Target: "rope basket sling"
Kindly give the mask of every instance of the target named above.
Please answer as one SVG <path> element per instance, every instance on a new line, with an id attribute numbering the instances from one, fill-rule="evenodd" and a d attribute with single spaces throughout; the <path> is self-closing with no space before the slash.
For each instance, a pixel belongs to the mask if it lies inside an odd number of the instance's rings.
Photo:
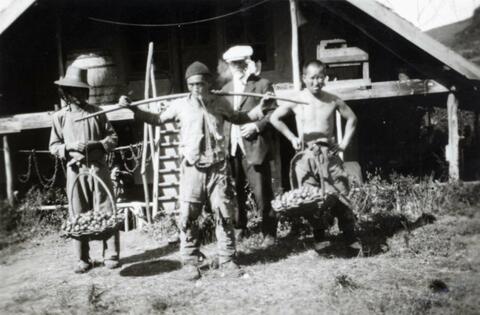
<path id="1" fill-rule="evenodd" d="M 320 193 L 308 199 L 304 199 L 297 203 L 291 203 L 287 205 L 281 205 L 272 203 L 272 207 L 279 215 L 283 215 L 295 217 L 309 215 L 319 211 L 335 200 L 335 195 L 326 192 L 325 185 L 325 180 L 319 163 L 316 158 L 315 161 L 320 181 Z M 290 163 L 289 179 L 292 190 L 295 190 L 301 188 L 298 177 L 296 173 L 295 167 L 299 160 L 306 154 L 305 149 L 295 154 Z"/>
<path id="2" fill-rule="evenodd" d="M 115 218 L 114 222 L 101 227 L 100 229 L 90 229 L 82 231 L 73 231 L 73 226 L 71 231 L 62 230 L 62 237 L 71 238 L 79 240 L 105 240 L 109 238 L 117 231 L 118 231 L 123 224 L 123 220 L 117 216 L 116 202 L 110 190 L 104 181 L 97 175 L 95 173 L 94 169 L 90 169 L 89 171 L 82 171 L 76 176 L 69 192 L 69 201 L 73 197 L 73 193 L 75 188 L 79 183 L 80 178 L 85 177 L 92 177 L 94 181 L 94 190 L 103 188 L 107 194 L 112 207 L 112 217 Z M 77 212 L 73 208 L 73 206 L 69 206 L 69 216 L 75 220 L 78 220 Z M 95 198 L 96 194 L 94 192 L 93 196 L 94 200 L 93 205 L 93 213 L 98 212 L 99 206 L 97 198 Z M 73 225 L 77 223 L 70 223 Z"/>

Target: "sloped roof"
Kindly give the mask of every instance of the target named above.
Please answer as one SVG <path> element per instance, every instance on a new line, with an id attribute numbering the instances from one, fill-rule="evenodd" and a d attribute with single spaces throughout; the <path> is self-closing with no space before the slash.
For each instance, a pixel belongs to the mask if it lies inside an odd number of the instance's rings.
<path id="1" fill-rule="evenodd" d="M 23 12 L 29 8 L 36 0 L 4 0 L 0 2 L 0 35 L 19 17 L 23 14 Z"/>
<path id="2" fill-rule="evenodd" d="M 473 85 L 478 85 L 480 81 L 480 68 L 466 59 L 456 52 L 431 37 L 380 3 L 374 0 L 338 0 L 332 1 L 316 0 L 317 3 L 344 19 L 372 39 L 396 55 L 422 72 L 436 79 L 443 78 L 443 84 L 450 85 L 462 84 Z"/>

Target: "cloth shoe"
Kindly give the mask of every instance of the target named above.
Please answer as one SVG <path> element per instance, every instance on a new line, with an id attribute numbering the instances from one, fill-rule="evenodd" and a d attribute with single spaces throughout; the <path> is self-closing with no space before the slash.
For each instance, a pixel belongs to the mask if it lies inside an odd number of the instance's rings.
<path id="1" fill-rule="evenodd" d="M 107 259 L 105 260 L 104 261 L 104 265 L 109 269 L 113 269 L 117 268 L 121 266 L 120 261 L 117 259 Z"/>
<path id="2" fill-rule="evenodd" d="M 237 243 L 243 241 L 245 237 L 245 230 L 243 229 L 235 229 L 234 232 L 235 236 L 235 240 Z"/>
<path id="3" fill-rule="evenodd" d="M 183 266 L 183 267 L 179 272 L 179 279 L 187 281 L 194 281 L 200 279 L 201 275 L 199 270 L 195 265 L 191 264 L 187 264 Z"/>
<path id="4" fill-rule="evenodd" d="M 74 270 L 74 273 L 80 274 L 85 273 L 93 267 L 93 265 L 89 260 L 88 262 L 81 260 L 80 259 L 76 266 Z"/>
<path id="5" fill-rule="evenodd" d="M 265 248 L 264 249 L 272 246 L 275 245 L 276 239 L 271 235 L 266 235 L 263 240 L 260 246 L 261 248 Z"/>
<path id="6" fill-rule="evenodd" d="M 221 273 L 221 277 L 237 278 L 243 275 L 244 271 L 234 262 L 230 261 L 225 263 L 221 264 L 219 268 Z"/>

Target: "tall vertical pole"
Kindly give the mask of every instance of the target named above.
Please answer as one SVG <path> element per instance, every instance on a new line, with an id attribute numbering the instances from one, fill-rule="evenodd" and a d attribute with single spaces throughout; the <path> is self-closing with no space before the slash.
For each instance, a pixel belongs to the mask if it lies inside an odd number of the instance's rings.
<path id="1" fill-rule="evenodd" d="M 150 209 L 150 202 L 148 184 L 147 176 L 146 171 L 146 159 L 147 153 L 149 146 L 149 137 L 152 133 L 148 131 L 150 130 L 149 125 L 145 123 L 144 126 L 144 134 L 142 155 L 141 172 L 140 170 L 144 190 L 145 206 L 147 215 L 147 219 L 150 224 L 152 221 Z M 148 52 L 146 68 L 145 82 L 144 97 L 145 99 L 149 98 L 150 77 L 151 75 L 150 71 L 153 55 L 153 43 L 150 43 Z M 153 147 L 151 153 L 153 159 Z"/>
<path id="2" fill-rule="evenodd" d="M 5 134 L 3 137 L 3 145 L 4 157 L 5 169 L 6 187 L 7 199 L 11 206 L 12 205 L 13 205 L 14 200 L 13 193 L 13 172 L 11 160 L 11 155 L 8 140 L 8 138 Z"/>
<path id="3" fill-rule="evenodd" d="M 290 0 L 290 14 L 291 18 L 292 38 L 291 46 L 293 79 L 294 89 L 298 91 L 301 89 L 300 72 L 299 58 L 298 45 L 299 47 L 298 40 L 298 32 L 297 9 L 297 0 Z"/>
<path id="4" fill-rule="evenodd" d="M 62 35 L 62 30 L 60 13 L 57 12 L 56 15 L 56 36 L 55 34 L 56 42 L 57 55 L 58 69 L 58 73 L 59 77 L 63 77 L 65 74 L 63 59 Z M 55 104 L 54 107 L 55 112 L 66 105 L 64 100 L 61 97 L 59 101 L 60 105 Z"/>
<path id="5" fill-rule="evenodd" d="M 153 184 L 152 201 L 153 205 L 152 212 L 152 216 L 155 217 L 158 211 L 159 207 L 158 199 L 159 195 L 159 167 L 160 161 L 159 163 L 160 147 L 160 127 L 156 126 L 154 129 L 154 151 L 152 152 L 153 180 Z M 152 62 L 150 77 L 152 89 L 152 96 L 157 98 L 157 93 L 155 75 L 155 67 Z M 158 104 L 158 113 L 160 113 L 160 104 Z"/>
<path id="6" fill-rule="evenodd" d="M 446 157 L 449 164 L 449 176 L 450 180 L 459 180 L 460 176 L 459 171 L 459 144 L 458 121 L 458 100 L 452 89 L 452 92 L 448 94 L 447 102 L 448 124 L 448 144 L 446 150 Z"/>

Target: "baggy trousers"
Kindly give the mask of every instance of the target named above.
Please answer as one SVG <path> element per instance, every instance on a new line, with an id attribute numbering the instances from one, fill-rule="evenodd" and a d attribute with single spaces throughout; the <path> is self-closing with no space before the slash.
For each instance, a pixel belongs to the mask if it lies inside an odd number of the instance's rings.
<path id="1" fill-rule="evenodd" d="M 229 183 L 228 175 L 229 176 L 227 161 L 221 161 L 210 166 L 200 168 L 190 164 L 185 160 L 181 163 L 180 170 L 180 216 L 179 220 L 180 236 L 180 253 L 184 264 L 194 264 L 198 261 L 200 243 L 199 234 L 198 219 L 204 205 L 209 202 L 215 217 L 216 226 L 215 230 L 217 242 L 218 255 L 220 264 L 228 262 L 232 260 L 235 254 L 235 238 L 233 228 L 233 218 L 236 206 L 235 198 L 233 188 Z"/>
<path id="2" fill-rule="evenodd" d="M 108 168 L 103 162 L 94 162 L 88 166 L 84 164 L 76 164 L 70 165 L 67 169 L 67 191 L 69 203 L 69 211 L 70 215 L 84 213 L 90 210 L 94 209 L 94 202 L 97 202 L 99 209 L 108 212 L 112 212 L 112 205 L 107 193 L 104 190 L 102 186 L 95 187 L 95 183 L 93 177 L 81 176 L 71 191 L 75 180 L 79 172 L 89 172 L 91 166 L 95 167 L 96 175 L 103 180 L 112 192 L 112 185 Z M 118 231 L 111 238 L 103 241 L 103 255 L 104 259 L 119 259 L 120 243 Z M 89 242 L 85 240 L 74 240 L 74 246 L 77 257 L 81 260 L 87 262 L 90 260 L 89 251 Z"/>
<path id="3" fill-rule="evenodd" d="M 347 197 L 349 190 L 349 186 L 348 177 L 343 165 L 343 162 L 339 156 L 330 152 L 325 148 L 318 145 L 314 145 L 304 151 L 303 155 L 298 161 L 295 166 L 295 172 L 297 176 L 297 181 L 302 185 L 319 187 L 321 184 L 320 176 L 323 176 L 326 192 L 336 193 L 339 199 L 335 204 L 323 209 L 321 213 L 314 214 L 308 219 L 314 230 L 314 237 L 321 239 L 326 228 L 333 223 L 333 218 L 337 217 L 340 230 L 346 235 L 350 237 L 354 235 L 355 224 L 356 220 L 349 201 Z"/>

